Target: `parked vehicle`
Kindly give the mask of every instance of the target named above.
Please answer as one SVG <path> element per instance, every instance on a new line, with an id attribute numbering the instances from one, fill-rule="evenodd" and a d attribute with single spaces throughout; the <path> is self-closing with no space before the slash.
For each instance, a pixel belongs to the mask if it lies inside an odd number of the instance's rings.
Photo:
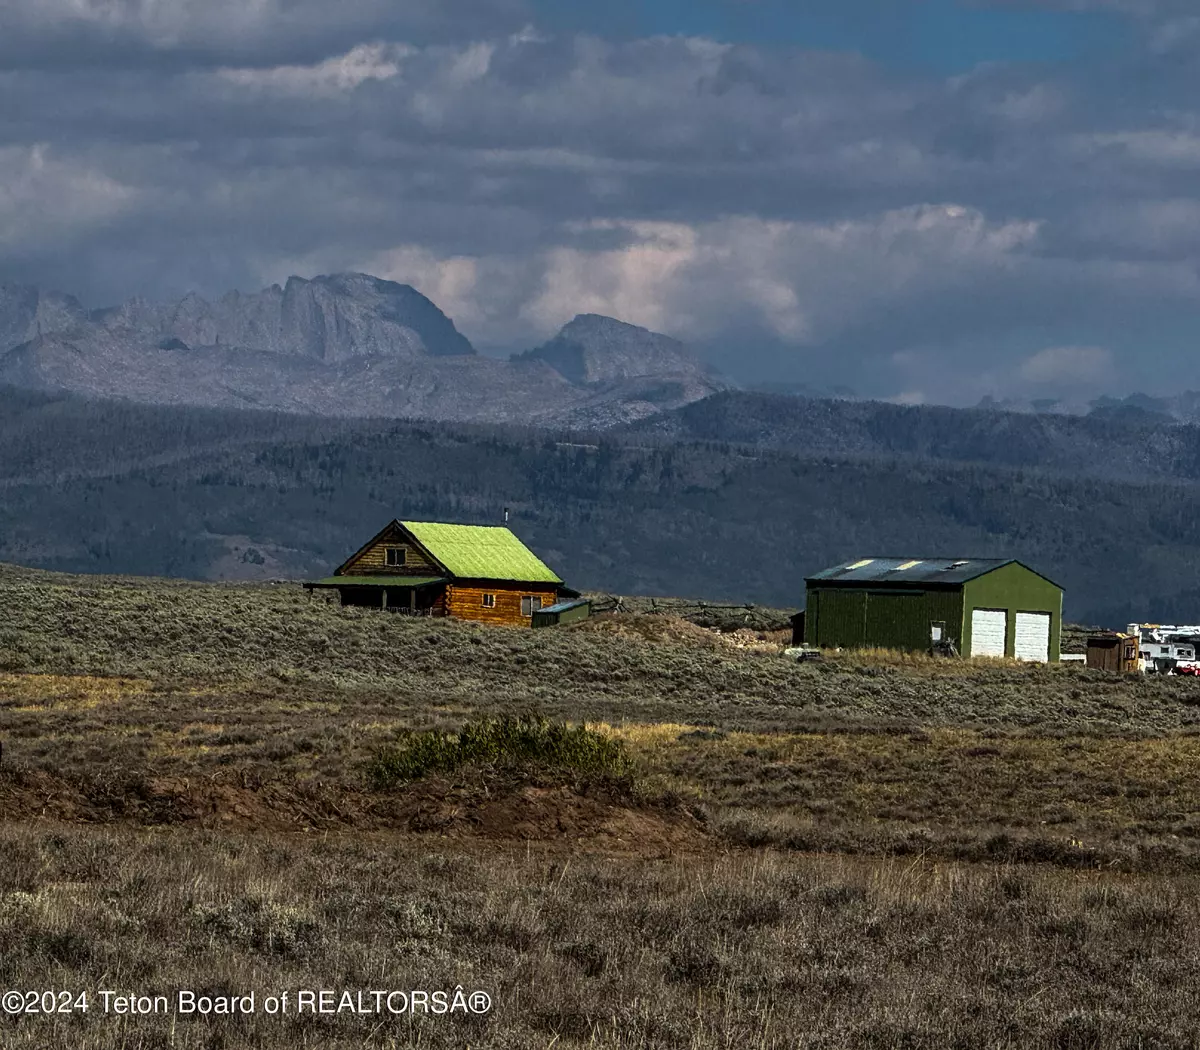
<path id="1" fill-rule="evenodd" d="M 1193 675 L 1200 674 L 1200 663 L 1196 659 L 1197 646 L 1200 642 L 1200 626 L 1185 626 L 1146 624 L 1129 624 L 1126 632 L 1139 638 L 1140 669 L 1148 673 L 1183 674 Z"/>

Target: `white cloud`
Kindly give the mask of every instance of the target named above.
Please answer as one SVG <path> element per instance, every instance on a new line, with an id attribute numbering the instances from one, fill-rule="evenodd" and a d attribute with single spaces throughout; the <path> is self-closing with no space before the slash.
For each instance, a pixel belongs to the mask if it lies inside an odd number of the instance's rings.
<path id="1" fill-rule="evenodd" d="M 43 241 L 95 229 L 129 209 L 137 199 L 135 190 L 78 160 L 59 159 L 47 144 L 37 144 L 31 147 L 0 147 L 0 246 L 20 246 L 33 237 Z"/>
<path id="2" fill-rule="evenodd" d="M 670 316 L 669 300 L 679 281 L 681 271 L 694 264 L 698 253 L 698 233 L 686 224 L 606 221 L 586 224 L 584 228 L 595 230 L 621 230 L 631 236 L 632 244 L 603 252 L 561 247 L 547 253 L 541 287 L 535 298 L 522 306 L 520 313 L 542 332 L 550 332 L 578 313 L 601 313 L 657 330 L 677 328 L 680 318 Z"/>
<path id="3" fill-rule="evenodd" d="M 467 47 L 454 57 L 447 70 L 446 79 L 452 84 L 459 87 L 481 80 L 487 76 L 496 47 L 489 42 L 476 42 Z"/>
<path id="4" fill-rule="evenodd" d="M 240 87 L 299 95 L 335 95 L 350 91 L 369 80 L 388 80 L 400 74 L 403 60 L 416 50 L 405 45 L 376 42 L 356 46 L 345 54 L 331 57 L 311 65 L 287 65 L 268 68 L 222 68 L 215 73 L 218 78 Z"/>
<path id="5" fill-rule="evenodd" d="M 46 29 L 72 24 L 91 27 L 107 32 L 132 32 L 158 47 L 169 48 L 199 37 L 218 36 L 230 39 L 277 24 L 288 14 L 280 0 L 205 0 L 201 4 L 188 0 L 13 0 L 7 16 Z"/>
<path id="6" fill-rule="evenodd" d="M 1188 130 L 1176 129 L 1141 129 L 1081 136 L 1076 139 L 1076 145 L 1088 154 L 1107 149 L 1117 149 L 1135 161 L 1153 165 L 1188 168 L 1200 167 L 1200 136 Z"/>
<path id="7" fill-rule="evenodd" d="M 1106 380 L 1111 378 L 1115 363 L 1113 353 L 1108 348 L 1093 346 L 1058 346 L 1045 349 L 1027 358 L 1019 366 L 1018 373 L 1022 380 L 1033 384 L 1059 386 L 1070 384 L 1089 388 L 1104 385 Z"/>
<path id="8" fill-rule="evenodd" d="M 1200 201 L 1180 196 L 1167 199 L 1136 200 L 1125 202 L 1108 202 L 1082 207 L 1069 221 L 1068 227 L 1073 238 L 1085 244 L 1101 246 L 1112 256 L 1131 252 L 1152 257 L 1193 257 L 1200 248 Z"/>
<path id="9" fill-rule="evenodd" d="M 341 53 L 372 40 L 461 40 L 467 27 L 469 36 L 480 38 L 492 34 L 514 34 L 526 19 L 524 0 L 3 0 L 0 4 L 0 61 L 10 60 L 22 69 L 69 60 L 98 61 L 118 69 L 145 67 L 148 56 L 151 67 L 163 69 L 162 56 L 173 56 L 176 70 L 217 65 L 260 67 L 313 63 L 315 56 Z"/>
<path id="10" fill-rule="evenodd" d="M 600 252 L 564 247 L 551 253 L 540 293 L 522 311 L 542 328 L 562 323 L 575 310 L 604 313 L 692 338 L 711 338 L 746 321 L 764 328 L 786 342 L 812 345 L 898 300 L 965 287 L 982 272 L 1002 267 L 1037 238 L 1037 222 L 990 223 L 979 211 L 952 205 L 907 208 L 853 221 L 826 223 L 770 221 L 744 215 L 696 225 L 632 222 L 592 223 L 592 229 L 621 229 L 629 236 L 626 245 Z"/>
<path id="11" fill-rule="evenodd" d="M 509 44 L 514 47 L 524 44 L 542 44 L 547 43 L 552 39 L 540 33 L 533 24 L 527 24 L 518 31 L 509 35 L 508 40 Z"/>
<path id="12" fill-rule="evenodd" d="M 529 255 L 441 255 L 411 243 L 351 261 L 350 266 L 416 286 L 459 321 L 472 339 L 496 345 L 544 339 L 577 313 L 599 313 L 692 340 L 713 340 L 750 326 L 798 348 L 815 348 L 868 321 L 885 321 L 894 306 L 960 293 L 992 274 L 1020 264 L 1021 254 L 1037 240 L 1036 222 L 991 223 L 975 209 L 945 205 L 901 209 L 853 222 L 817 223 L 766 221 L 750 215 L 693 224 L 630 220 L 602 220 L 571 224 L 564 234 L 578 238 L 606 236 L 618 242 L 610 247 L 553 246 Z M 315 267 L 293 258 L 287 265 L 309 273 Z"/>
<path id="13" fill-rule="evenodd" d="M 989 107 L 992 112 L 1008 120 L 1026 124 L 1031 124 L 1057 117 L 1066 112 L 1068 101 L 1062 88 L 1056 85 L 1040 83 L 1023 89 L 1015 89 L 1007 92 Z"/>

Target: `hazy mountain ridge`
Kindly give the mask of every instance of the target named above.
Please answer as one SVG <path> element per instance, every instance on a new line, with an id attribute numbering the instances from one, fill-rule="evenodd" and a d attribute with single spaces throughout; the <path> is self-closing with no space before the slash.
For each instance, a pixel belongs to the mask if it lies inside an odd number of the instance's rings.
<path id="1" fill-rule="evenodd" d="M 903 406 L 884 402 L 837 399 L 820 400 L 743 391 L 727 391 L 632 424 L 631 433 L 662 441 L 704 441 L 744 445 L 799 454 L 869 457 L 904 457 L 945 462 L 974 463 L 1094 477 L 1130 479 L 1175 478 L 1200 479 L 1200 428 L 1139 412 L 1093 413 L 1088 415 L 1026 414 L 979 408 L 965 409 L 937 406 Z"/>
<path id="2" fill-rule="evenodd" d="M 1166 426 L 1191 447 L 1192 474 L 1120 483 L 1092 474 L 893 456 L 847 455 L 651 437 L 637 427 L 591 434 L 524 427 L 386 421 L 84 401 L 0 388 L 0 560 L 73 571 L 128 572 L 228 579 L 324 575 L 391 516 L 495 523 L 509 506 L 513 527 L 573 585 L 618 593 L 671 594 L 785 605 L 801 604 L 805 574 L 867 552 L 1021 557 L 1065 586 L 1068 615 L 1116 626 L 1135 619 L 1190 623 L 1200 612 L 1200 542 L 1193 524 L 1200 513 L 1200 428 Z M 1115 428 L 1113 444 L 1132 433 Z"/>
<path id="3" fill-rule="evenodd" d="M 1107 395 L 1092 399 L 1038 398 L 1015 398 L 997 399 L 990 397 L 983 398 L 977 407 L 984 410 L 1014 413 L 1052 415 L 1118 415 L 1154 417 L 1161 421 L 1180 423 L 1200 423 L 1200 392 L 1187 390 L 1175 395 L 1157 396 L 1136 392 L 1120 397 Z"/>
<path id="4" fill-rule="evenodd" d="M 306 280 L 297 277 L 250 295 L 232 292 L 213 303 L 193 294 L 173 303 L 157 304 L 134 298 L 118 306 L 86 312 L 72 297 L 13 287 L 0 288 L 0 381 L 24 388 L 160 404 L 186 404 L 222 408 L 253 407 L 326 415 L 522 422 L 602 427 L 626 423 L 706 396 L 728 385 L 677 341 L 606 317 L 577 318 L 563 329 L 568 338 L 586 343 L 586 375 L 564 375 L 552 361 L 531 353 L 507 362 L 481 356 L 436 305 L 411 287 L 361 274 L 337 274 Z"/>

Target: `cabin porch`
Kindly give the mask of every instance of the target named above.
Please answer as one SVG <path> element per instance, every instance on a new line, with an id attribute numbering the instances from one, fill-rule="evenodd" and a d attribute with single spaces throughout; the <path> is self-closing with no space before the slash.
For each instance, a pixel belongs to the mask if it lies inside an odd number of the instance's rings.
<path id="1" fill-rule="evenodd" d="M 446 616 L 446 590 L 447 582 L 444 578 L 366 577 L 332 577 L 325 580 L 303 585 L 309 590 L 337 590 L 342 606 L 367 607 L 381 609 L 401 615 Z"/>

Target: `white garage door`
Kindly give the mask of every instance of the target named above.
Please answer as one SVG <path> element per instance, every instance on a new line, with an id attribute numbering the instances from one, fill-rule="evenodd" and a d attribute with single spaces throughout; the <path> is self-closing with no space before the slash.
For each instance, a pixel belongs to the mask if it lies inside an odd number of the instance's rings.
<path id="1" fill-rule="evenodd" d="M 1018 659 L 1039 662 L 1047 662 L 1049 654 L 1050 628 L 1050 614 L 1042 613 L 1028 613 L 1018 612 L 1016 616 L 1015 631 L 1015 654 Z"/>
<path id="2" fill-rule="evenodd" d="M 1007 612 L 1004 610 L 973 609 L 972 617 L 971 656 L 1005 656 Z"/>

